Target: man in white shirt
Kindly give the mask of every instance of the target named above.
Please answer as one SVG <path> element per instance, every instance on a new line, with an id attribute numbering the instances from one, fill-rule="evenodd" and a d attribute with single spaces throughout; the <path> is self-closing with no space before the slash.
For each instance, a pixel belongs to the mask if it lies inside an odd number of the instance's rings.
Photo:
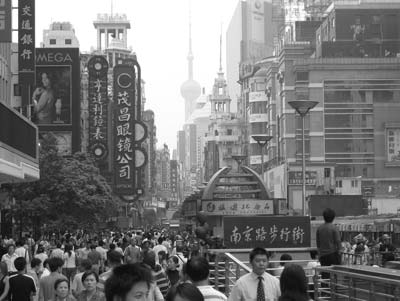
<path id="1" fill-rule="evenodd" d="M 16 267 L 15 269 L 14 263 L 15 259 L 19 257 L 18 256 L 15 252 L 15 246 L 13 245 L 9 245 L 8 248 L 8 252 L 2 256 L 1 261 L 6 263 L 7 264 L 8 272 L 17 272 Z"/>
<path id="2" fill-rule="evenodd" d="M 98 245 L 95 250 L 101 255 L 101 260 L 100 269 L 103 273 L 105 270 L 105 263 L 107 259 L 107 250 L 103 247 L 104 243 L 102 240 L 99 240 Z"/>
<path id="3" fill-rule="evenodd" d="M 279 279 L 265 272 L 268 265 L 268 256 L 267 252 L 264 248 L 256 247 L 250 253 L 250 262 L 252 266 L 252 272 L 243 276 L 237 280 L 233 288 L 229 297 L 229 301 L 242 301 L 277 300 L 281 296 Z"/>
<path id="4" fill-rule="evenodd" d="M 214 289 L 209 283 L 209 264 L 208 260 L 204 257 L 200 256 L 196 256 L 189 259 L 186 265 L 186 273 L 190 280 L 200 291 L 204 297 L 205 300 L 210 301 L 226 301 L 227 297 L 222 293 Z"/>

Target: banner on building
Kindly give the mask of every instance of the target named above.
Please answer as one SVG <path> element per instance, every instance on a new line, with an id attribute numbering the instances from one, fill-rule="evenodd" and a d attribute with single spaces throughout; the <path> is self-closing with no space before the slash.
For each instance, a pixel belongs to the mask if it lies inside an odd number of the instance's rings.
<path id="1" fill-rule="evenodd" d="M 88 86 L 88 101 L 89 123 L 89 152 L 98 160 L 105 160 L 108 154 L 107 139 L 108 141 L 107 133 L 108 117 L 108 98 L 107 94 L 108 80 L 107 82 L 108 74 L 108 61 L 102 56 L 93 56 L 88 62 L 89 83 Z"/>
<path id="2" fill-rule="evenodd" d="M 115 186 L 115 191 L 120 194 L 125 195 L 131 195 L 135 193 L 135 164 L 134 141 L 134 134 L 135 130 L 134 126 L 135 106 L 135 75 L 134 70 L 132 67 L 124 65 L 118 65 L 114 67 L 114 103 L 115 107 L 114 116 L 114 150 Z"/>
<path id="3" fill-rule="evenodd" d="M 0 0 L 0 43 L 8 43 L 12 42 L 12 0 Z"/>
<path id="4" fill-rule="evenodd" d="M 32 92 L 31 98 L 35 108 L 35 118 L 33 121 L 38 125 L 40 133 L 52 132 L 56 133 L 60 132 L 70 143 L 69 150 L 63 147 L 62 152 L 71 154 L 80 150 L 80 71 L 79 48 L 36 48 L 36 84 Z"/>
<path id="5" fill-rule="evenodd" d="M 18 40 L 19 58 L 18 63 L 20 75 L 22 73 L 35 74 L 35 0 L 18 0 Z"/>
<path id="6" fill-rule="evenodd" d="M 268 248 L 285 248 L 310 247 L 311 243 L 311 229 L 310 218 L 306 216 L 302 216 L 268 217 L 269 218 L 254 216 L 248 217 L 239 216 L 235 217 L 223 217 L 224 243 L 227 248 L 238 249 L 251 249 L 257 246 Z"/>
<path id="7" fill-rule="evenodd" d="M 289 171 L 288 174 L 288 184 L 291 185 L 302 185 L 303 181 L 302 176 L 302 171 Z M 316 185 L 317 177 L 317 172 L 315 171 L 306 171 L 305 174 L 306 185 Z"/>
<path id="8" fill-rule="evenodd" d="M 203 200 L 202 203 L 202 209 L 205 215 L 210 215 L 226 216 L 229 215 L 270 215 L 274 214 L 273 201 L 274 200 L 241 199 L 236 200 L 209 200 L 211 201 Z"/>

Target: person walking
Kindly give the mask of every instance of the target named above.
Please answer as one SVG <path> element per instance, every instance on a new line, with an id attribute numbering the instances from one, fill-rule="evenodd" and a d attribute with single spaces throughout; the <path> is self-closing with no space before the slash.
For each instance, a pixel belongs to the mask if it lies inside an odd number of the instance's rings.
<path id="1" fill-rule="evenodd" d="M 323 216 L 325 223 L 319 226 L 316 233 L 316 241 L 317 247 L 319 254 L 319 258 L 321 266 L 340 265 L 341 263 L 340 253 L 341 249 L 341 243 L 339 231 L 333 223 L 335 216 L 335 211 L 330 208 L 326 208 L 323 212 Z"/>
<path id="2" fill-rule="evenodd" d="M 9 292 L 10 296 L 10 301 L 31 301 L 33 297 L 36 293 L 36 287 L 34 281 L 32 277 L 26 274 L 26 268 L 27 262 L 24 257 L 19 257 L 15 259 L 14 263 L 17 273 L 9 277 L 9 282 L 10 288 Z"/>
<path id="3" fill-rule="evenodd" d="M 265 271 L 268 265 L 268 253 L 264 248 L 256 247 L 249 253 L 249 260 L 252 267 L 252 272 L 240 277 L 236 282 L 232 290 L 228 300 L 231 301 L 246 301 L 277 300 L 281 294 L 279 280 Z"/>

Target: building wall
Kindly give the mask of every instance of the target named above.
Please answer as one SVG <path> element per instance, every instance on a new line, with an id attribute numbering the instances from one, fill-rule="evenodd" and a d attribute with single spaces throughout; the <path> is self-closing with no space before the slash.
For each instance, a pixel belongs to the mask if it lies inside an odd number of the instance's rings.
<path id="1" fill-rule="evenodd" d="M 5 103 L 10 106 L 11 104 L 11 82 L 12 78 L 11 67 L 11 43 L 0 43 L 0 102 Z"/>

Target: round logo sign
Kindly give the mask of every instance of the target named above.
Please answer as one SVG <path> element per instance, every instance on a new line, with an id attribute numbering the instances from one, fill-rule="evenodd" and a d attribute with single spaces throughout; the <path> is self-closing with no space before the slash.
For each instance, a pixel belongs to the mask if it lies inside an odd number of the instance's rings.
<path id="1" fill-rule="evenodd" d="M 147 164 L 147 154 L 145 150 L 141 148 L 135 148 L 135 166 L 136 168 L 140 168 Z"/>
<path id="2" fill-rule="evenodd" d="M 107 155 L 107 147 L 102 143 L 97 143 L 91 146 L 91 153 L 94 155 L 95 159 L 100 160 L 104 160 Z"/>

